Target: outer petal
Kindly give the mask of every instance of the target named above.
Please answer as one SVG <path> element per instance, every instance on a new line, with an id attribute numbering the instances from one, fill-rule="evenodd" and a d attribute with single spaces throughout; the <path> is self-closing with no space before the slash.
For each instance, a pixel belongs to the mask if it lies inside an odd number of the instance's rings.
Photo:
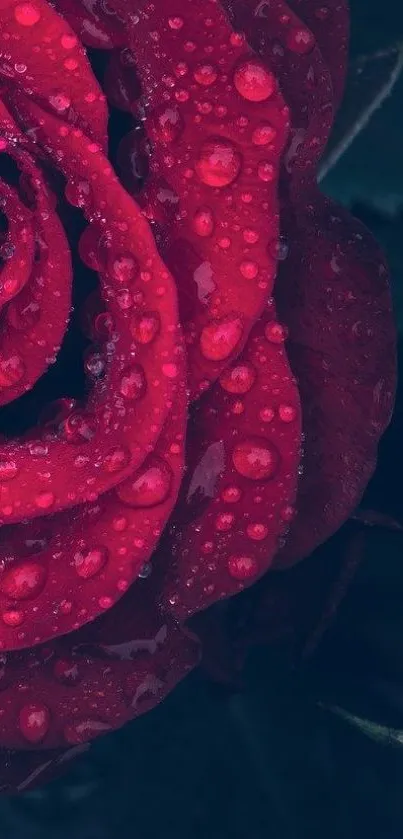
<path id="1" fill-rule="evenodd" d="M 333 90 L 333 104 L 336 111 L 339 106 L 343 95 L 347 70 L 350 23 L 349 18 L 349 9 L 347 0 L 326 0 L 325 5 L 319 0 L 290 0 L 290 6 L 308 26 L 317 40 L 321 52 L 331 74 Z"/>
<path id="2" fill-rule="evenodd" d="M 253 0 L 237 0 L 231 5 L 235 23 L 245 34 L 252 46 L 275 74 L 279 81 L 280 87 L 290 109 L 292 128 L 290 142 L 283 159 L 286 180 L 291 197 L 296 200 L 304 194 L 304 201 L 309 202 L 308 191 L 316 179 L 316 167 L 326 145 L 333 120 L 333 92 L 330 74 L 313 34 L 291 10 L 284 0 L 264 0 L 256 6 Z"/>
<path id="3" fill-rule="evenodd" d="M 362 224 L 328 199 L 319 196 L 309 215 L 300 208 L 286 225 L 291 251 L 282 268 L 277 295 L 279 310 L 289 329 L 288 351 L 292 368 L 298 379 L 304 411 L 305 451 L 297 504 L 297 513 L 284 547 L 276 560 L 280 567 L 291 564 L 308 555 L 314 548 L 332 535 L 350 515 L 359 502 L 375 467 L 379 440 L 390 420 L 396 384 L 396 358 L 395 331 L 387 270 L 383 257 L 371 235 Z"/>

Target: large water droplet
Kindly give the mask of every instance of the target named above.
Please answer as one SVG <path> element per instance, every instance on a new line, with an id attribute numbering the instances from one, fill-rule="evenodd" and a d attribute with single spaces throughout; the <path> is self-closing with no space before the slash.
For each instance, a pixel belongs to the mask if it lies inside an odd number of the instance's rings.
<path id="1" fill-rule="evenodd" d="M 246 556 L 241 555 L 237 556 L 231 556 L 228 561 L 228 570 L 231 576 L 235 579 L 241 581 L 247 580 L 255 577 L 258 572 L 258 565 L 256 559 L 251 556 Z"/>
<path id="2" fill-rule="evenodd" d="M 201 181 L 208 186 L 220 188 L 227 186 L 233 182 L 237 177 L 240 171 L 242 162 L 241 156 L 232 142 L 221 138 L 212 138 L 204 143 L 201 148 L 195 164 L 195 169 L 198 176 Z"/>
<path id="3" fill-rule="evenodd" d="M 256 379 L 256 371 L 250 363 L 240 363 L 231 368 L 224 371 L 220 377 L 220 383 L 224 390 L 233 394 L 245 394 L 251 389 Z"/>
<path id="4" fill-rule="evenodd" d="M 214 321 L 203 328 L 200 338 L 200 345 L 201 351 L 205 358 L 214 361 L 221 361 L 227 359 L 237 346 L 243 334 L 243 324 L 240 316 L 229 316 L 219 321 Z"/>
<path id="5" fill-rule="evenodd" d="M 77 574 L 84 579 L 89 579 L 99 573 L 106 563 L 108 559 L 108 550 L 102 546 L 92 548 L 82 551 L 77 551 L 74 555 L 74 563 Z"/>
<path id="6" fill-rule="evenodd" d="M 241 475 L 255 481 L 273 478 L 277 471 L 279 465 L 280 459 L 279 453 L 276 447 L 270 442 L 262 438 L 255 437 L 246 439 L 235 446 L 232 453 L 232 457 L 235 468 Z"/>
<path id="7" fill-rule="evenodd" d="M 146 380 L 143 368 L 139 365 L 133 364 L 132 366 L 128 367 L 123 371 L 120 386 L 120 391 L 121 395 L 128 399 L 137 399 L 143 396 L 146 390 Z"/>
<path id="8" fill-rule="evenodd" d="M 234 74 L 234 84 L 236 89 L 244 99 L 254 102 L 262 102 L 269 98 L 273 93 L 275 89 L 275 77 L 261 63 L 256 60 L 248 60 L 239 65 Z"/>
<path id="9" fill-rule="evenodd" d="M 13 600 L 26 600 L 36 598 L 44 588 L 47 578 L 47 571 L 46 567 L 38 562 L 29 561 L 25 561 L 9 569 L 0 580 L 0 590 L 8 597 Z"/>
<path id="10" fill-rule="evenodd" d="M 14 10 L 15 19 L 19 24 L 23 26 L 30 27 L 37 23 L 40 19 L 41 15 L 39 10 L 34 4 L 30 3 L 21 3 L 16 6 Z"/>
<path id="11" fill-rule="evenodd" d="M 133 317 L 130 324 L 131 334 L 135 340 L 142 344 L 147 344 L 153 341 L 160 329 L 160 318 L 158 313 L 149 311 L 138 314 Z"/>
<path id="12" fill-rule="evenodd" d="M 20 730 L 24 738 L 29 742 L 35 744 L 41 742 L 48 732 L 50 725 L 50 710 L 43 704 L 38 702 L 26 705 L 20 710 L 19 717 L 19 724 Z"/>
<path id="13" fill-rule="evenodd" d="M 170 492 L 172 481 L 172 472 L 168 464 L 160 458 L 153 457 L 148 466 L 139 474 L 121 483 L 116 490 L 117 494 L 122 501 L 132 507 L 151 507 L 161 503 L 166 500 Z"/>
<path id="14" fill-rule="evenodd" d="M 178 139 L 184 128 L 183 120 L 177 108 L 170 105 L 165 105 L 154 111 L 150 116 L 147 122 L 147 126 L 151 137 L 156 140 L 163 143 L 171 143 Z"/>

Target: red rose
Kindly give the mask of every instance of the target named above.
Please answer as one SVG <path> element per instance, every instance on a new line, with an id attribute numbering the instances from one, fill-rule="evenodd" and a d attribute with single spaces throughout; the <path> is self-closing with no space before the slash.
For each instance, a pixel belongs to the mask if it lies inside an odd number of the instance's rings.
<path id="1" fill-rule="evenodd" d="M 164 4 L 133 4 L 123 0 L 91 3 L 1 0 L 0 119 L 1 260 L 0 399 L 6 413 L 0 456 L 0 523 L 3 527 L 0 590 L 0 744 L 5 750 L 3 788 L 25 788 L 51 762 L 64 763 L 68 751 L 152 708 L 199 660 L 200 642 L 186 620 L 265 577 L 269 608 L 278 584 L 268 570 L 293 566 L 336 531 L 355 508 L 374 469 L 378 441 L 391 416 L 395 381 L 395 341 L 386 265 L 368 230 L 317 190 L 316 171 L 343 88 L 348 35 L 348 10 L 338 2 L 253 0 L 164 0 Z M 56 359 L 70 318 L 72 273 L 75 277 L 71 333 L 84 358 L 73 385 L 26 426 L 23 394 L 39 392 L 41 376 Z M 84 49 L 88 46 L 106 98 Z M 107 112 L 111 111 L 108 161 Z"/>

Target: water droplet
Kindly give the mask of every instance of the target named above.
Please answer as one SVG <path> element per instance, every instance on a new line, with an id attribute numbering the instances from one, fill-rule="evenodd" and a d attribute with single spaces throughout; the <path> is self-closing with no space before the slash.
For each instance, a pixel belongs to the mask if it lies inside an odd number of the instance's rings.
<path id="1" fill-rule="evenodd" d="M 298 27 L 293 27 L 287 32 L 286 43 L 288 48 L 295 53 L 300 54 L 306 54 L 312 51 L 315 45 L 315 39 L 312 33 L 306 29 Z"/>
<path id="2" fill-rule="evenodd" d="M 106 365 L 104 357 L 101 353 L 90 349 L 84 360 L 84 365 L 86 373 L 90 376 L 95 379 L 99 378 L 104 374 Z"/>
<path id="3" fill-rule="evenodd" d="M 15 19 L 19 24 L 23 26 L 30 27 L 37 23 L 40 19 L 41 15 L 39 10 L 34 4 L 30 3 L 21 3 L 16 6 L 14 10 Z"/>
<path id="4" fill-rule="evenodd" d="M 146 390 L 146 380 L 143 368 L 139 365 L 132 364 L 132 366 L 128 367 L 123 371 L 120 386 L 120 391 L 121 395 L 128 399 L 137 399 L 143 396 Z"/>
<path id="5" fill-rule="evenodd" d="M 193 219 L 193 226 L 195 231 L 199 236 L 203 237 L 207 237 L 212 235 L 214 228 L 214 219 L 212 211 L 207 207 L 200 207 L 196 212 Z"/>
<path id="6" fill-rule="evenodd" d="M 216 81 L 218 76 L 218 72 L 216 68 L 211 64 L 207 63 L 202 63 L 197 66 L 194 71 L 194 77 L 197 82 L 201 85 L 207 87 L 211 85 Z"/>
<path id="7" fill-rule="evenodd" d="M 139 266 L 136 259 L 129 253 L 122 253 L 109 258 L 107 263 L 108 271 L 113 279 L 120 284 L 127 286 L 135 280 L 139 273 Z"/>
<path id="8" fill-rule="evenodd" d="M 53 95 L 49 96 L 49 103 L 53 109 L 59 113 L 65 112 L 71 105 L 71 101 L 64 93 L 58 93 Z"/>
<path id="9" fill-rule="evenodd" d="M 108 559 L 108 550 L 102 546 L 75 552 L 73 560 L 77 574 L 82 578 L 89 579 L 99 573 L 106 563 Z"/>
<path id="10" fill-rule="evenodd" d="M 269 144 L 273 142 L 277 134 L 276 129 L 272 125 L 268 124 L 263 124 L 254 129 L 252 136 L 252 141 L 254 145 L 259 146 L 264 146 Z"/>
<path id="11" fill-rule="evenodd" d="M 142 344 L 147 344 L 153 341 L 159 332 L 160 328 L 160 319 L 158 313 L 149 311 L 138 314 L 133 317 L 130 324 L 131 334 L 135 340 Z"/>
<path id="12" fill-rule="evenodd" d="M 275 89 L 275 76 L 267 70 L 266 67 L 256 60 L 248 60 L 239 65 L 234 74 L 234 84 L 236 89 L 243 98 L 249 101 L 256 102 L 262 102 L 269 98 L 273 93 Z"/>
<path id="13" fill-rule="evenodd" d="M 18 383 L 23 377 L 25 373 L 25 366 L 23 360 L 19 355 L 15 354 L 6 358 L 0 358 L 0 388 L 5 388 L 10 387 Z"/>
<path id="14" fill-rule="evenodd" d="M 203 328 L 200 338 L 200 345 L 201 351 L 205 358 L 214 361 L 221 361 L 227 359 L 237 346 L 243 334 L 243 325 L 241 317 L 236 315 L 229 316 L 219 321 L 214 321 Z"/>
<path id="15" fill-rule="evenodd" d="M 235 519 L 235 515 L 228 513 L 222 513 L 217 516 L 215 523 L 215 526 L 218 531 L 223 532 L 229 531 L 232 527 L 234 523 Z"/>
<path id="16" fill-rule="evenodd" d="M 258 275 L 259 267 L 257 263 L 251 260 L 244 260 L 240 265 L 240 271 L 242 275 L 245 279 L 254 279 Z"/>
<path id="17" fill-rule="evenodd" d="M 220 383 L 224 390 L 233 394 L 245 394 L 251 389 L 256 379 L 256 372 L 251 363 L 239 363 L 231 368 L 224 371 L 220 377 Z"/>
<path id="18" fill-rule="evenodd" d="M 247 534 L 251 539 L 256 541 L 260 541 L 266 538 L 268 534 L 268 527 L 263 523 L 250 523 L 247 527 Z"/>
<path id="19" fill-rule="evenodd" d="M 20 730 L 24 738 L 29 742 L 35 744 L 41 742 L 47 734 L 50 726 L 50 711 L 43 703 L 33 703 L 23 707 L 20 711 L 19 716 L 19 724 Z"/>
<path id="20" fill-rule="evenodd" d="M 129 448 L 120 447 L 116 447 L 107 453 L 103 461 L 103 467 L 105 471 L 112 474 L 123 470 L 129 465 L 131 458 L 131 454 Z"/>
<path id="21" fill-rule="evenodd" d="M 240 155 L 231 141 L 220 138 L 212 138 L 204 143 L 201 148 L 195 164 L 195 170 L 201 182 L 212 187 L 221 188 L 229 185 L 236 179 L 241 169 L 242 160 Z"/>
<path id="22" fill-rule="evenodd" d="M 250 556 L 231 556 L 228 561 L 228 569 L 229 573 L 234 579 L 242 581 L 255 577 L 258 572 L 258 565 L 256 559 Z"/>
<path id="23" fill-rule="evenodd" d="M 227 486 L 222 492 L 222 499 L 227 503 L 237 503 L 241 499 L 242 493 L 238 486 Z"/>
<path id="24" fill-rule="evenodd" d="M 5 624 L 13 628 L 21 626 L 24 621 L 25 617 L 24 613 L 18 610 L 7 610 L 2 615 L 2 619 Z"/>
<path id="25" fill-rule="evenodd" d="M 0 460 L 0 481 L 4 482 L 5 481 L 12 480 L 17 474 L 19 470 L 18 466 L 14 460 Z"/>
<path id="26" fill-rule="evenodd" d="M 294 421 L 297 415 L 297 410 L 294 406 L 283 404 L 281 404 L 278 409 L 278 412 L 280 420 L 286 423 L 289 423 Z"/>
<path id="27" fill-rule="evenodd" d="M 37 597 L 44 587 L 47 579 L 47 571 L 46 567 L 38 562 L 30 561 L 25 561 L 10 568 L 0 580 L 0 590 L 8 597 L 12 600 L 28 600 Z"/>
<path id="28" fill-rule="evenodd" d="M 275 168 L 273 164 L 268 161 L 261 161 L 258 165 L 258 175 L 261 180 L 265 182 L 270 182 L 274 180 L 275 174 Z"/>
<path id="29" fill-rule="evenodd" d="M 132 507 L 152 507 L 165 501 L 169 495 L 172 482 L 172 472 L 168 464 L 160 458 L 153 457 L 148 466 L 133 478 L 130 478 L 120 484 L 116 490 L 118 496 L 123 502 Z"/>
<path id="30" fill-rule="evenodd" d="M 235 446 L 232 453 L 232 460 L 237 471 L 244 477 L 257 481 L 273 478 L 277 471 L 280 460 L 279 453 L 276 447 L 270 442 L 262 438 L 254 438 L 246 439 Z"/>
<path id="31" fill-rule="evenodd" d="M 176 16 L 168 18 L 168 22 L 169 26 L 172 30 L 176 31 L 180 30 L 183 26 L 184 22 L 183 18 L 182 18 L 178 16 Z"/>
<path id="32" fill-rule="evenodd" d="M 265 337 L 270 343 L 281 344 L 286 340 L 287 334 L 285 327 L 277 322 L 273 321 L 267 324 L 265 328 Z"/>
<path id="33" fill-rule="evenodd" d="M 184 123 L 178 109 L 171 105 L 164 105 L 154 111 L 147 120 L 147 126 L 150 136 L 155 140 L 167 144 L 174 142 L 181 134 L 184 128 Z"/>
<path id="34" fill-rule="evenodd" d="M 88 414 L 85 414 L 77 411 L 73 413 L 62 422 L 62 431 L 65 438 L 69 443 L 77 445 L 89 442 L 95 437 L 97 427 L 95 418 Z"/>
<path id="35" fill-rule="evenodd" d="M 39 509 L 43 510 L 47 510 L 52 507 L 55 501 L 55 497 L 53 493 L 48 491 L 43 491 L 38 493 L 35 497 L 35 504 Z"/>
<path id="36" fill-rule="evenodd" d="M 53 674 L 56 679 L 64 684 L 73 686 L 77 684 L 81 679 L 77 663 L 72 659 L 58 659 L 55 663 L 53 669 Z"/>

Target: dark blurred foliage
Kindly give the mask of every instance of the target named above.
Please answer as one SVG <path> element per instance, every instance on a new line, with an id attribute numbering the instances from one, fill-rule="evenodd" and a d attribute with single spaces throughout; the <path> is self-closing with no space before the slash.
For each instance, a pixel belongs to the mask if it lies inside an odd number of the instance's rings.
<path id="1" fill-rule="evenodd" d="M 364 559 L 334 623 L 323 638 L 314 655 L 291 671 L 280 653 L 257 648 L 249 658 L 240 688 L 219 687 L 200 672 L 195 673 L 152 713 L 99 742 L 70 767 L 67 775 L 42 789 L 0 802 L 0 833 L 10 839 L 107 839 L 116 835 L 138 839 L 220 839 L 262 839 L 269 836 L 273 839 L 348 839 L 366 835 L 366 839 L 402 839 L 403 818 L 403 533 L 386 526 L 369 527 Z M 328 152 L 328 172 L 322 183 L 325 190 L 351 207 L 381 241 L 390 261 L 399 332 L 403 333 L 403 130 L 402 91 L 403 4 L 374 0 L 352 0 L 351 70 L 346 98 Z M 362 505 L 403 523 L 403 445 L 403 390 L 400 384 L 394 420 L 381 445 L 379 465 Z"/>

